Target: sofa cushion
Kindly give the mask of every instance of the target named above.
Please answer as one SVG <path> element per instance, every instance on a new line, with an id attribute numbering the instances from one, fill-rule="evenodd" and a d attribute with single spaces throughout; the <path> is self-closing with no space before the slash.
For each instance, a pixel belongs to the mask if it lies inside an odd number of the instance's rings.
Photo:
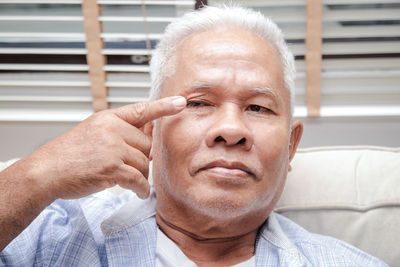
<path id="1" fill-rule="evenodd" d="M 383 260 L 393 267 L 400 263 L 400 254 L 397 250 L 400 238 L 400 148 L 366 147 L 355 146 L 357 147 L 327 147 L 304 149 L 299 150 L 292 162 L 292 171 L 289 173 L 284 191 L 280 200 L 276 207 L 276 211 L 296 222 L 311 232 L 333 236 L 349 243 Z"/>

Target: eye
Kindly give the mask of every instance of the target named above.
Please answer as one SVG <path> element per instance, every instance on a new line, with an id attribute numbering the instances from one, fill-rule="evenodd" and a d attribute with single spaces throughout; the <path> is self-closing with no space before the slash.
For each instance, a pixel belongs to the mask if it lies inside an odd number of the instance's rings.
<path id="1" fill-rule="evenodd" d="M 247 108 L 247 110 L 254 112 L 261 113 L 272 113 L 273 111 L 267 108 L 257 105 L 249 105 Z"/>
<path id="2" fill-rule="evenodd" d="M 187 106 L 188 107 L 200 107 L 209 106 L 209 104 L 204 102 L 196 101 L 188 101 Z"/>

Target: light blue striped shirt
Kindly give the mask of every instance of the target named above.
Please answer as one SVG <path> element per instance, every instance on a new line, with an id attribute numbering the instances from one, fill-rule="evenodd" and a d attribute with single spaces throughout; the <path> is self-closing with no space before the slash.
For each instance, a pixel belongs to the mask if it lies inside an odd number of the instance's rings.
<path id="1" fill-rule="evenodd" d="M 148 200 L 139 200 L 136 195 L 128 191 L 118 196 L 108 191 L 104 191 L 78 200 L 57 200 L 48 207 L 15 239 L 0 253 L 0 266 L 146 266 L 155 266 L 157 227 L 155 220 L 155 197 L 154 192 Z M 260 231 L 256 248 L 256 266 L 363 266 L 388 266 L 377 259 L 337 239 L 310 233 L 288 219 L 273 212 Z"/>

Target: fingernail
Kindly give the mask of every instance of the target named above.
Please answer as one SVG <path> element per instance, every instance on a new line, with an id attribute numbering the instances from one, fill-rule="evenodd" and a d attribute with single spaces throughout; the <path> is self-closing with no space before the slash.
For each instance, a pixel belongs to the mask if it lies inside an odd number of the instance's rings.
<path id="1" fill-rule="evenodd" d="M 185 107 L 186 105 L 186 99 L 184 97 L 180 96 L 176 96 L 172 97 L 172 101 L 173 105 L 177 108 L 175 109 L 181 109 Z"/>

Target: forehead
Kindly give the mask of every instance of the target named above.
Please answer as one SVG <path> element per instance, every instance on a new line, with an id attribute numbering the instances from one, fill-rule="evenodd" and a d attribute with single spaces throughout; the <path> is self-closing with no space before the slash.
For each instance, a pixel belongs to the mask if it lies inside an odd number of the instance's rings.
<path id="1" fill-rule="evenodd" d="M 179 90 L 183 90 L 199 83 L 216 84 L 221 84 L 221 87 L 234 85 L 247 86 L 250 88 L 272 88 L 278 91 L 284 91 L 283 71 L 280 57 L 275 47 L 267 41 L 247 30 L 230 26 L 222 26 L 193 33 L 184 39 L 178 44 L 176 52 L 171 61 L 174 66 L 174 74 L 167 78 L 163 87 L 163 95 L 180 94 Z"/>
<path id="2" fill-rule="evenodd" d="M 242 59 L 262 65 L 269 65 L 274 64 L 274 67 L 281 69 L 280 58 L 276 49 L 271 43 L 248 30 L 231 26 L 221 26 L 193 33 L 182 40 L 178 46 L 176 55 L 178 59 L 181 59 L 180 64 L 195 57 L 198 60 L 207 60 L 211 61 L 216 58 L 219 61 L 226 59 Z"/>
<path id="3" fill-rule="evenodd" d="M 260 72 L 277 80 L 283 79 L 281 61 L 278 53 L 274 46 L 257 35 L 245 29 L 229 26 L 220 26 L 217 27 L 193 33 L 181 41 L 177 48 L 175 56 L 175 71 L 181 72 L 184 71 L 192 77 L 194 75 L 210 75 L 203 73 L 208 70 L 212 73 L 222 72 L 221 75 L 231 73 L 235 70 L 239 70 L 243 73 L 247 71 L 247 75 L 261 77 L 258 72 Z"/>

